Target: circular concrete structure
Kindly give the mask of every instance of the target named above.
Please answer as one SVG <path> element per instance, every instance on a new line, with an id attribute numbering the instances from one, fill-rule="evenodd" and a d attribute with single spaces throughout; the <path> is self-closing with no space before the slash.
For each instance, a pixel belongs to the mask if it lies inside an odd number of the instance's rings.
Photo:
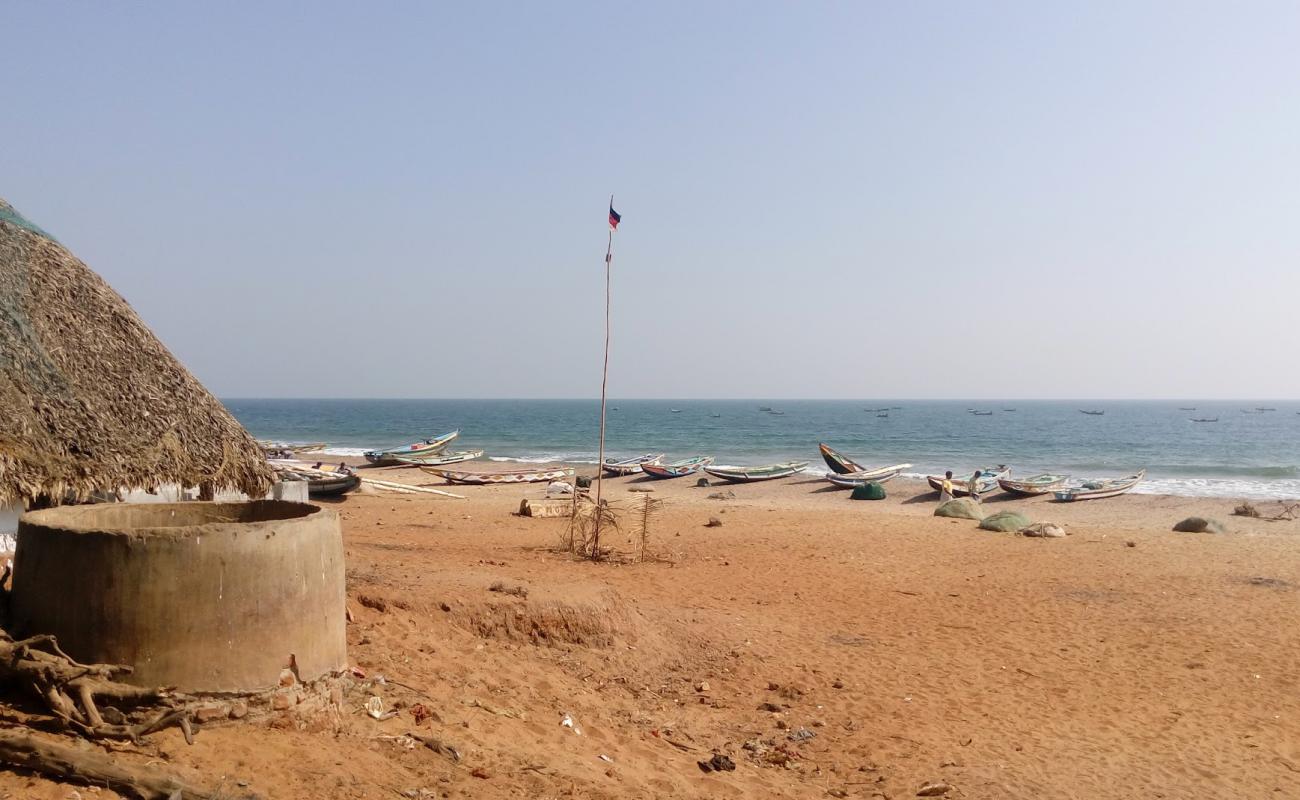
<path id="1" fill-rule="evenodd" d="M 294 668 L 300 681 L 309 681 L 346 666 L 344 561 L 338 515 L 315 505 L 274 501 L 241 503 L 106 504 L 63 507 L 29 513 L 20 520 L 12 586 L 12 627 L 17 637 L 52 633 L 69 656 L 84 663 L 132 664 L 136 671 L 123 679 L 142 686 L 173 686 L 187 692 L 244 692 L 274 687 L 284 667 Z"/>

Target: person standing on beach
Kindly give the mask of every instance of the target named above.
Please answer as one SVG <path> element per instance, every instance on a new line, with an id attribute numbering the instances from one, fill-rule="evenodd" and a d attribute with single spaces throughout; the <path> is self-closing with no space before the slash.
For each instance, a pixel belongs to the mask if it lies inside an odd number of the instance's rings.
<path id="1" fill-rule="evenodd" d="M 980 502 L 979 481 L 982 474 L 980 470 L 975 470 L 969 482 L 968 487 L 969 496 L 976 502 Z"/>
<path id="2" fill-rule="evenodd" d="M 945 472 L 945 477 L 941 485 L 940 496 L 940 504 L 954 499 L 952 479 L 953 475 L 951 469 Z"/>

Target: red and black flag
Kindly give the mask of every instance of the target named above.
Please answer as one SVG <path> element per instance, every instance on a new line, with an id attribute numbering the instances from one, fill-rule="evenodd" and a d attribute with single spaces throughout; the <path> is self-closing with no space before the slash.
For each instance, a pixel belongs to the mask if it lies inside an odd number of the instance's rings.
<path id="1" fill-rule="evenodd" d="M 616 212 L 611 203 L 609 210 L 609 224 L 612 230 L 617 230 L 618 225 L 621 220 L 621 215 L 617 212 Z"/>

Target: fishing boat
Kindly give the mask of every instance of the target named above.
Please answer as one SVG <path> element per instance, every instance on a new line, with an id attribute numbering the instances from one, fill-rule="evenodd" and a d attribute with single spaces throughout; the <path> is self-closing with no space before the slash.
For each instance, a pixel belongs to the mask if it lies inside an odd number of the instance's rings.
<path id="1" fill-rule="evenodd" d="M 484 455 L 484 450 L 472 450 L 437 453 L 429 456 L 398 456 L 394 459 L 400 464 L 412 466 L 440 466 L 472 460 L 480 458 Z"/>
<path id="2" fill-rule="evenodd" d="M 822 456 L 828 466 L 834 473 L 845 474 L 863 471 L 866 467 L 839 453 L 824 443 L 820 443 L 819 448 Z"/>
<path id="3" fill-rule="evenodd" d="M 1217 423 L 1219 420 L 1218 416 L 1214 418 L 1191 418 L 1190 421 L 1197 423 Z"/>
<path id="4" fill-rule="evenodd" d="M 1273 412 L 1277 410 L 1276 408 L 1272 407 L 1256 407 L 1255 410 L 1262 413 L 1265 412 Z"/>
<path id="5" fill-rule="evenodd" d="M 1018 410 L 1015 408 L 1005 408 L 1001 411 L 1006 412 L 1010 413 L 1015 412 Z"/>
<path id="6" fill-rule="evenodd" d="M 307 483 L 308 497 L 315 498 L 341 496 L 357 488 L 361 483 L 361 478 L 345 466 L 322 466 L 317 467 L 295 466 L 278 467 L 275 472 L 282 480 L 303 481 Z"/>
<path id="7" fill-rule="evenodd" d="M 361 477 L 354 474 L 341 474 L 336 476 L 312 478 L 308 479 L 308 495 L 313 498 L 340 496 L 356 489 L 361 484 Z"/>
<path id="8" fill-rule="evenodd" d="M 888 412 L 883 412 L 881 413 L 877 413 L 876 416 L 878 418 L 886 418 L 890 417 Z"/>
<path id="9" fill-rule="evenodd" d="M 642 463 L 642 470 L 648 477 L 662 479 L 683 477 L 696 473 L 704 467 L 713 463 L 714 459 L 712 456 L 699 456 L 667 464 L 657 463 Z"/>
<path id="10" fill-rule="evenodd" d="M 854 488 L 870 483 L 883 483 L 891 480 L 913 465 L 909 463 L 882 467 L 841 474 L 837 473 L 826 473 L 824 478 L 834 484 L 846 488 Z"/>
<path id="11" fill-rule="evenodd" d="M 995 413 L 991 410 L 985 411 L 979 411 L 971 411 L 972 416 L 991 416 Z"/>
<path id="12" fill-rule="evenodd" d="M 1041 474 L 1019 480 L 1008 477 L 998 478 L 998 485 L 1008 493 L 1026 496 L 1033 496 L 1051 493 L 1063 486 L 1068 479 L 1068 475 L 1050 474 Z"/>
<path id="13" fill-rule="evenodd" d="M 718 478 L 734 482 L 753 482 L 776 479 L 790 476 L 802 471 L 810 463 L 806 461 L 794 461 L 782 463 L 758 466 L 703 466 L 704 471 Z"/>
<path id="14" fill-rule="evenodd" d="M 382 465 L 397 464 L 397 457 L 427 457 L 436 454 L 459 435 L 459 429 L 441 435 L 402 446 L 390 448 L 383 450 L 365 452 L 366 459 L 373 464 Z"/>
<path id="15" fill-rule="evenodd" d="M 1146 470 L 1142 469 L 1133 475 L 1120 478 L 1085 481 L 1079 486 L 1055 491 L 1054 495 L 1057 502 L 1065 502 L 1112 497 L 1128 492 L 1145 478 Z"/>
<path id="16" fill-rule="evenodd" d="M 1194 411 L 1198 409 L 1195 407 L 1179 407 L 1179 409 L 1177 410 L 1184 411 Z"/>
<path id="17" fill-rule="evenodd" d="M 1099 416 L 1105 414 L 1105 410 L 1087 410 L 1079 409 L 1080 413 L 1087 415 Z"/>
<path id="18" fill-rule="evenodd" d="M 454 470 L 437 467 L 420 466 L 424 472 L 440 477 L 451 483 L 482 485 L 545 482 L 575 477 L 575 470 L 569 467 L 543 466 L 500 471 L 466 470 Z"/>
<path id="19" fill-rule="evenodd" d="M 980 494 L 985 494 L 997 488 L 999 479 L 1007 477 L 1010 469 L 1005 465 L 986 466 L 979 470 L 981 474 L 977 487 Z M 964 496 L 969 494 L 969 486 L 973 473 L 955 477 L 951 479 L 954 496 Z M 928 484 L 936 491 L 942 491 L 942 485 L 945 479 L 942 475 L 932 475 L 927 477 Z"/>
<path id="20" fill-rule="evenodd" d="M 785 415 L 785 412 L 780 410 L 773 410 L 768 412 L 769 414 L 774 415 Z"/>
<path id="21" fill-rule="evenodd" d="M 682 413 L 682 409 L 671 408 L 670 411 L 672 413 Z"/>
<path id="22" fill-rule="evenodd" d="M 608 474 L 616 476 L 623 476 L 642 472 L 643 465 L 647 463 L 659 463 L 664 456 L 663 452 L 656 454 L 647 454 L 628 459 L 620 460 L 607 459 L 602 468 Z"/>
<path id="23" fill-rule="evenodd" d="M 758 411 L 759 410 L 763 412 L 769 412 L 773 410 L 772 407 L 768 406 L 763 406 L 765 407 L 759 407 Z"/>

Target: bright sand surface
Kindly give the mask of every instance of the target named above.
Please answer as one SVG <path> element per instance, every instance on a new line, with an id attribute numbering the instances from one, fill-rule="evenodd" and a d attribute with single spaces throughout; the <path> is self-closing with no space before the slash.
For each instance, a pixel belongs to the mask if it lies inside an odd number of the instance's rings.
<path id="1" fill-rule="evenodd" d="M 918 482 L 891 482 L 887 501 L 857 502 L 808 475 L 764 484 L 695 488 L 693 478 L 665 481 L 625 478 L 606 481 L 606 496 L 628 508 L 646 486 L 666 502 L 652 526 L 650 547 L 663 562 L 591 564 L 555 552 L 567 520 L 514 517 L 520 498 L 542 494 L 538 486 L 444 487 L 468 498 L 363 493 L 330 505 L 342 515 L 347 558 L 350 657 L 369 677 L 348 695 L 343 715 L 322 714 L 303 723 L 237 724 L 202 729 L 192 747 L 170 730 L 121 755 L 127 761 L 158 764 L 236 797 L 252 792 L 267 798 L 533 797 L 616 798 L 913 797 L 926 782 L 945 781 L 953 798 L 1300 798 L 1300 522 L 1268 522 L 1231 516 L 1233 501 L 1133 495 L 1076 504 L 988 497 L 985 505 L 1063 524 L 1071 536 L 1047 540 L 980 531 L 972 521 L 934 518 L 934 495 Z M 70 787 L 0 772 L 0 798 L 70 798 Z M 1172 523 L 1191 514 L 1215 516 L 1230 527 L 1226 535 L 1172 533 Z M 462 753 L 459 763 L 400 737 L 409 732 L 436 737 Z M 403 711 L 378 722 L 361 710 L 371 693 Z M 386 469 L 361 474 L 413 483 L 438 483 L 416 470 Z M 718 751 L 731 757 L 735 771 L 705 774 L 696 764 Z M 421 702 L 436 715 L 417 724 L 409 707 Z M 527 589 L 527 598 L 488 590 L 497 583 Z M 611 542 L 626 552 L 634 546 L 626 530 Z"/>

